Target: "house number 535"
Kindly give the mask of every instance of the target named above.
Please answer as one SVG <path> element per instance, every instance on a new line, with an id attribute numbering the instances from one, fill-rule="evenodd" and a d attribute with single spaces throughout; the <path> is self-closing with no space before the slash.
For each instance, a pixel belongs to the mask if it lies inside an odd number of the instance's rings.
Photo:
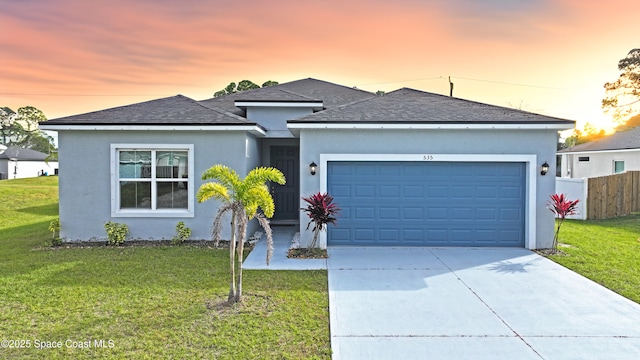
<path id="1" fill-rule="evenodd" d="M 429 161 L 434 159 L 435 158 L 431 155 L 423 155 L 423 160 L 425 161 Z"/>

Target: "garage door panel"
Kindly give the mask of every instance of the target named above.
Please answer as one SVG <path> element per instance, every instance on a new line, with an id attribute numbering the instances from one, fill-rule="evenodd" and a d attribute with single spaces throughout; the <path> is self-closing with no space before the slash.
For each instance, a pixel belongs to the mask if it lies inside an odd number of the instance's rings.
<path id="1" fill-rule="evenodd" d="M 400 211 L 399 207 L 381 207 L 379 211 L 380 211 L 380 217 L 379 215 L 380 220 L 399 220 L 400 218 Z"/>
<path id="2" fill-rule="evenodd" d="M 375 197 L 375 186 L 373 185 L 356 185 L 354 191 L 355 189 L 355 197 L 358 198 L 367 198 L 374 199 Z"/>
<path id="3" fill-rule="evenodd" d="M 389 197 L 394 199 L 399 197 L 400 195 L 400 186 L 398 185 L 381 185 L 379 188 L 379 195 L 381 198 L 385 198 Z"/>
<path id="4" fill-rule="evenodd" d="M 375 213 L 375 208 L 371 207 L 359 207 L 355 208 L 355 213 L 354 220 L 371 220 L 375 221 L 376 220 Z"/>
<path id="5" fill-rule="evenodd" d="M 440 246 L 524 246 L 525 163 L 478 163 L 398 162 L 328 162 L 328 190 L 342 209 L 338 222 L 338 227 L 329 227 L 328 237 L 329 245 L 380 245 L 411 246 L 419 245 Z"/>

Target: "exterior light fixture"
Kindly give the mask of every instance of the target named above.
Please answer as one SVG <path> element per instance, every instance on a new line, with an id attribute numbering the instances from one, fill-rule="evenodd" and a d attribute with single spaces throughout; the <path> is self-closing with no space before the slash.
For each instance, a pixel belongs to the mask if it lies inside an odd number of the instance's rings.
<path id="1" fill-rule="evenodd" d="M 542 165 L 540 174 L 542 175 L 546 175 L 549 170 L 549 164 L 545 161 Z"/>
<path id="2" fill-rule="evenodd" d="M 309 166 L 310 171 L 311 175 L 315 175 L 316 173 L 317 168 L 317 164 L 314 162 L 312 162 Z"/>

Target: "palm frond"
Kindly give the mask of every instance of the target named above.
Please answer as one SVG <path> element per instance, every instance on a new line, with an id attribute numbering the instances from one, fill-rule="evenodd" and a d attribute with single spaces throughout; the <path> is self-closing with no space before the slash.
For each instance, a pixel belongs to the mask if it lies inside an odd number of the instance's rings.
<path id="1" fill-rule="evenodd" d="M 202 180 L 210 180 L 212 179 L 217 181 L 226 187 L 232 190 L 236 189 L 240 186 L 242 182 L 236 171 L 224 165 L 218 164 L 211 167 L 205 171 L 202 175 Z"/>
<path id="2" fill-rule="evenodd" d="M 287 182 L 284 175 L 280 170 L 272 167 L 257 167 L 249 172 L 246 177 L 244 181 L 244 185 L 247 189 L 251 188 L 255 186 L 261 185 L 268 181 L 274 182 L 283 185 Z"/>
<path id="3" fill-rule="evenodd" d="M 204 183 L 198 190 L 196 197 L 197 201 L 201 203 L 210 199 L 213 198 L 220 200 L 226 203 L 231 203 L 231 198 L 227 188 L 223 185 L 219 183 Z"/>
<path id="4" fill-rule="evenodd" d="M 257 211 L 259 207 L 266 217 L 270 218 L 274 215 L 275 211 L 275 206 L 273 198 L 266 185 L 262 185 L 260 186 L 256 186 L 247 191 L 245 199 L 247 215 L 249 218 L 253 218 Z"/>
<path id="5" fill-rule="evenodd" d="M 259 213 L 256 217 L 258 221 L 261 226 L 265 231 L 266 236 L 267 240 L 267 245 L 266 264 L 269 265 L 273 254 L 274 248 L 272 233 L 272 230 L 269 223 L 268 219 L 260 214 Z"/>
<path id="6" fill-rule="evenodd" d="M 233 209 L 233 204 L 227 204 L 221 207 L 220 207 L 215 218 L 214 219 L 212 231 L 212 239 L 214 242 L 214 246 L 218 246 L 220 240 L 220 236 L 222 229 L 222 218 L 225 214 Z M 236 231 L 233 228 L 232 231 Z"/>

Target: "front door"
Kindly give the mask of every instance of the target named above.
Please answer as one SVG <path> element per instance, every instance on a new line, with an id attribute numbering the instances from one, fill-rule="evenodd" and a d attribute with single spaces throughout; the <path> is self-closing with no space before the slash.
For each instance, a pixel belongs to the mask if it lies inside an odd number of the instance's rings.
<path id="1" fill-rule="evenodd" d="M 270 151 L 271 167 L 274 167 L 282 171 L 286 179 L 286 185 L 271 184 L 271 190 L 275 204 L 275 209 L 274 220 L 299 220 L 299 147 L 295 146 L 272 146 Z"/>

